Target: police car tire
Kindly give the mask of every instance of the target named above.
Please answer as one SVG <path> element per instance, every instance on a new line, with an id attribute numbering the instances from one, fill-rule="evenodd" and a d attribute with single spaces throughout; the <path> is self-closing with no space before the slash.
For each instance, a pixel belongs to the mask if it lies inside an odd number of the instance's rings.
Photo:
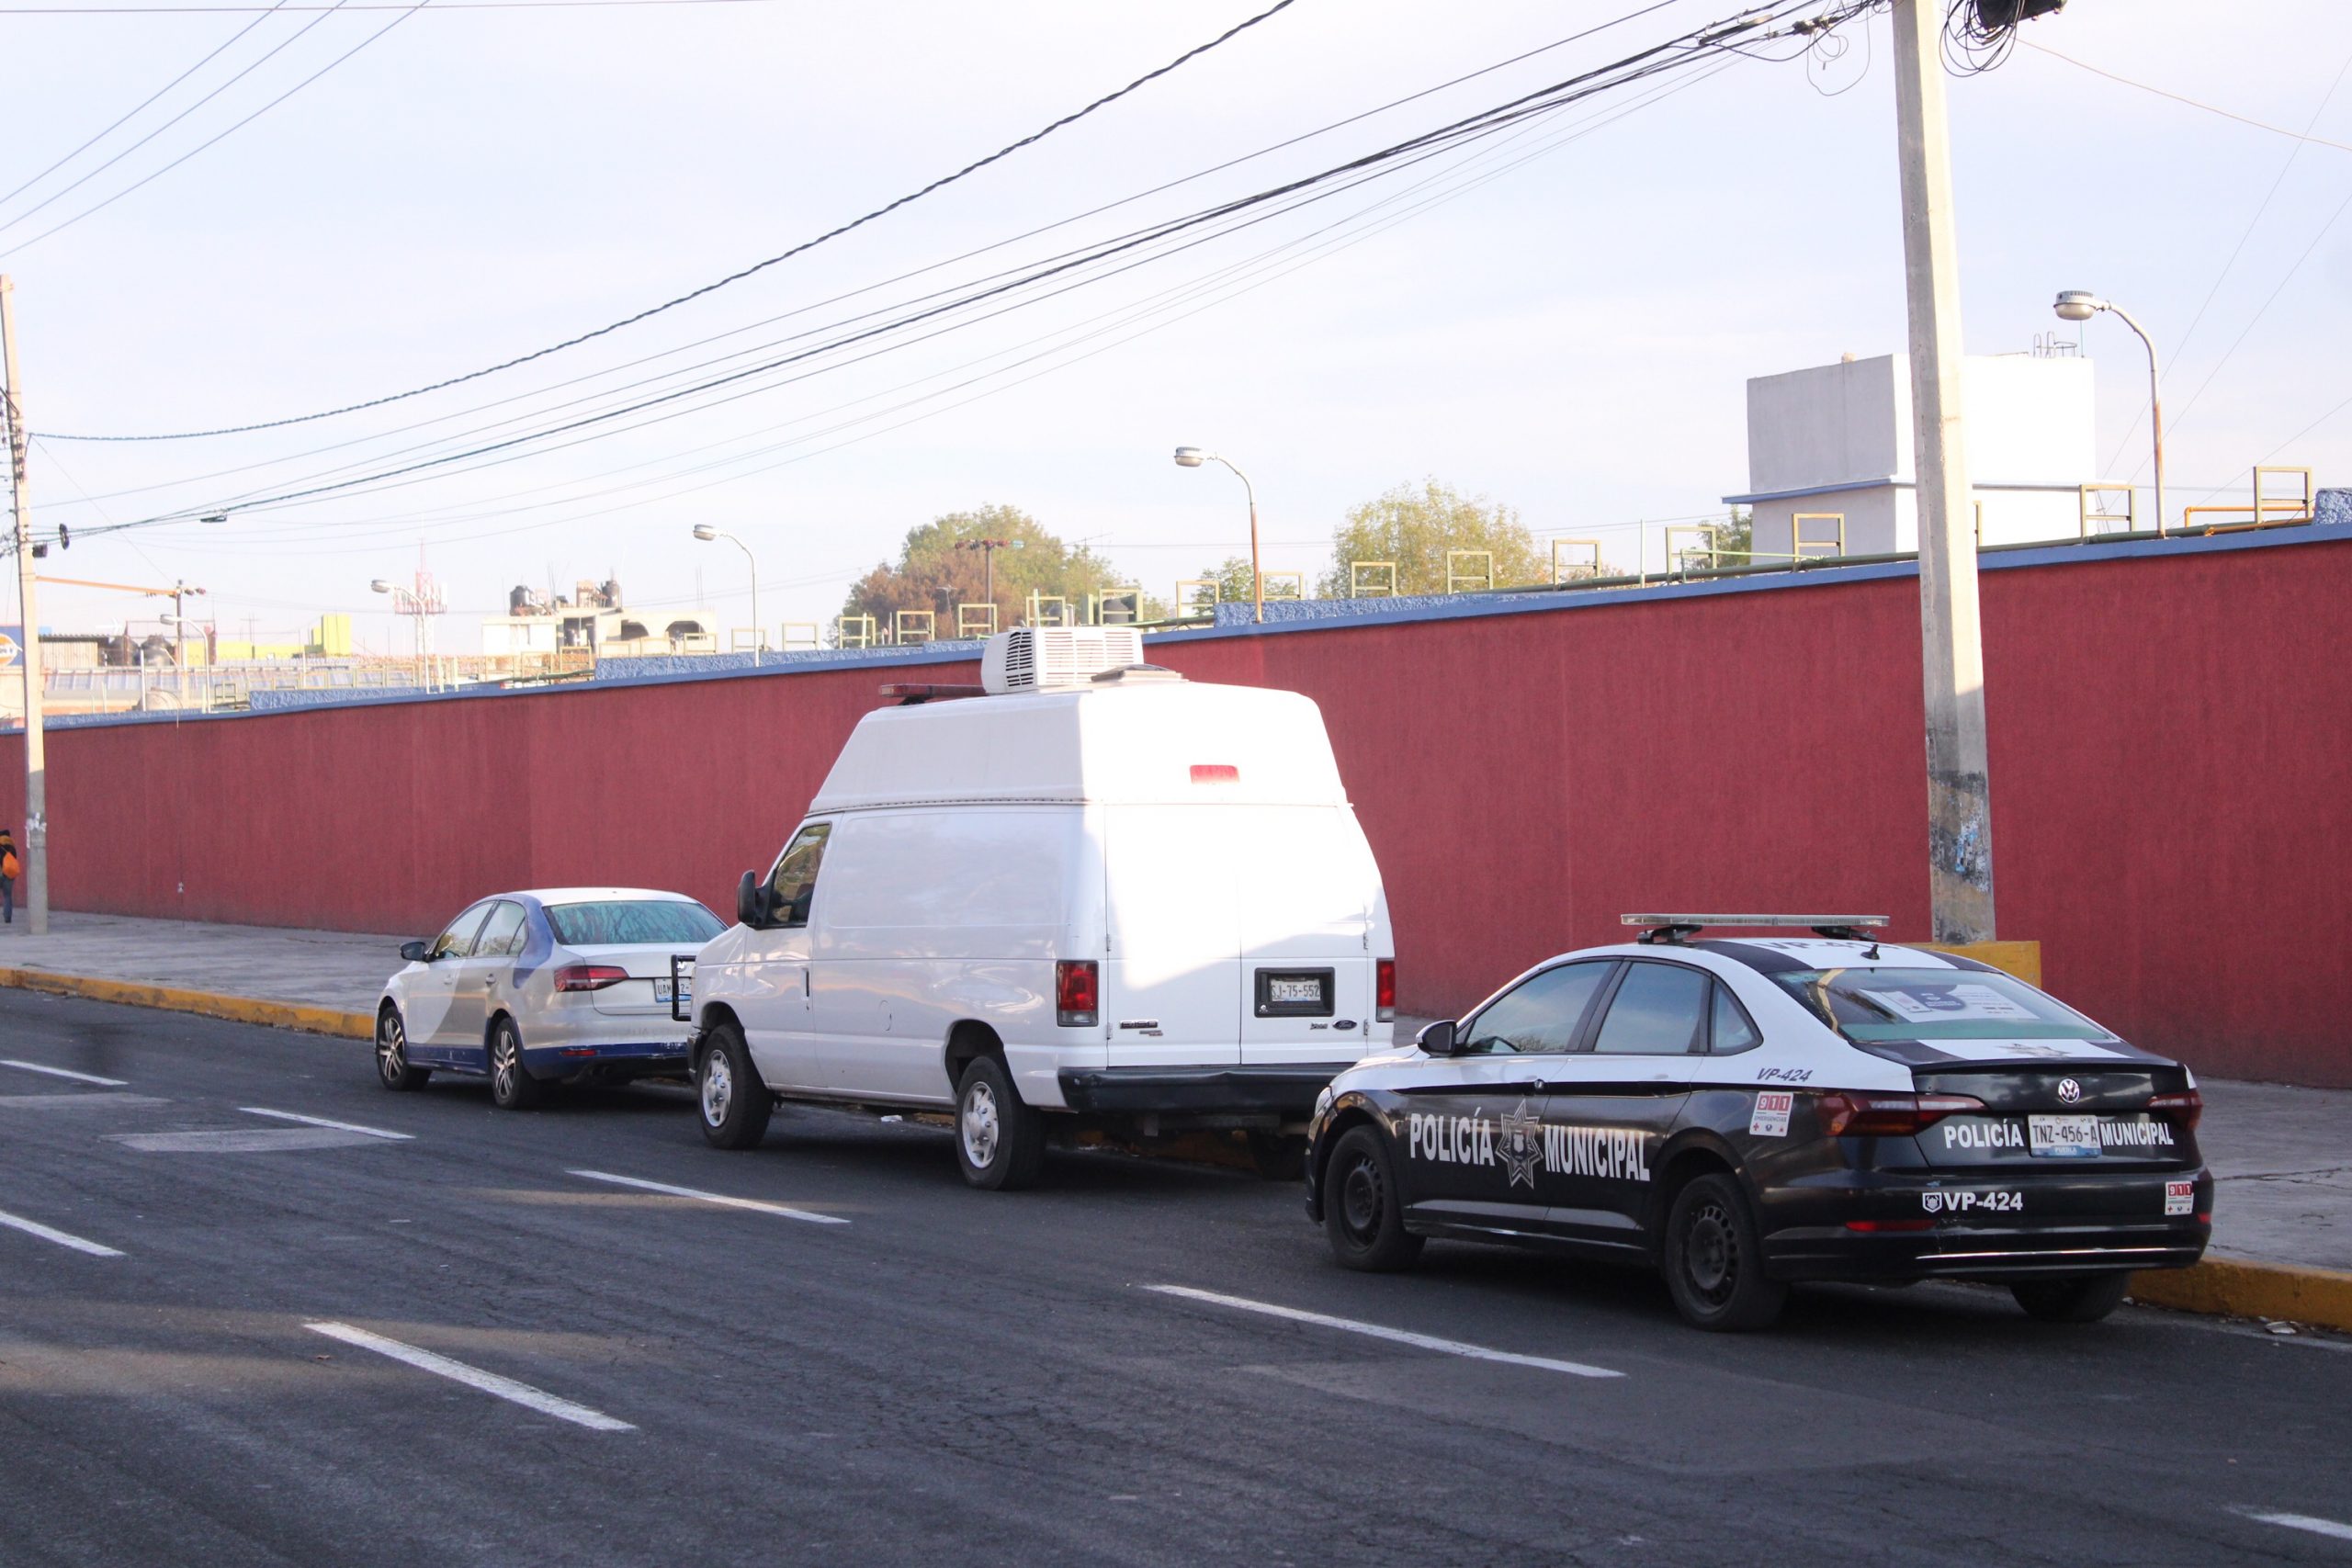
<path id="1" fill-rule="evenodd" d="M 1352 1269 L 1379 1272 L 1402 1270 L 1417 1261 L 1424 1247 L 1424 1238 L 1405 1230 L 1395 1162 L 1388 1140 L 1374 1127 L 1366 1123 L 1351 1129 L 1340 1137 L 1326 1165 L 1323 1199 L 1326 1232 L 1338 1262 Z"/>
<path id="2" fill-rule="evenodd" d="M 979 1056 L 969 1062 L 957 1087 L 955 1139 L 959 1170 L 968 1185 L 988 1190 L 1014 1190 L 1034 1186 L 1043 1171 L 1046 1139 L 1043 1115 L 1022 1101 L 1003 1063 L 993 1056 Z M 985 1151 L 985 1161 L 976 1156 L 976 1149 Z"/>
<path id="3" fill-rule="evenodd" d="M 2019 1281 L 2011 1285 L 2011 1292 L 2026 1314 L 2042 1322 L 2081 1324 L 2100 1321 L 2115 1310 L 2127 1294 L 2131 1278 L 2129 1272 L 2113 1272 L 2067 1279 Z"/>
<path id="4" fill-rule="evenodd" d="M 707 1141 L 715 1147 L 732 1150 L 754 1148 L 762 1143 L 775 1103 L 752 1061 L 739 1026 L 723 1021 L 709 1031 L 708 1042 L 695 1065 L 696 1114 Z"/>
<path id="5" fill-rule="evenodd" d="M 492 1030 L 489 1052 L 493 1102 L 499 1109 L 512 1111 L 529 1110 L 542 1104 L 547 1096 L 547 1087 L 531 1075 L 524 1061 L 519 1035 L 511 1019 L 502 1018 Z"/>
<path id="6" fill-rule="evenodd" d="M 396 1009 L 387 1007 L 379 1013 L 377 1025 L 376 1055 L 379 1084 L 388 1090 L 411 1091 L 423 1088 L 431 1076 L 430 1070 L 408 1065 L 404 1022 Z"/>
<path id="7" fill-rule="evenodd" d="M 1676 1193 L 1669 1213 L 1662 1266 L 1677 1309 L 1690 1325 L 1709 1331 L 1741 1332 L 1766 1328 L 1778 1319 L 1785 1304 L 1788 1286 L 1767 1278 L 1752 1211 L 1736 1178 L 1718 1172 L 1695 1178 Z"/>

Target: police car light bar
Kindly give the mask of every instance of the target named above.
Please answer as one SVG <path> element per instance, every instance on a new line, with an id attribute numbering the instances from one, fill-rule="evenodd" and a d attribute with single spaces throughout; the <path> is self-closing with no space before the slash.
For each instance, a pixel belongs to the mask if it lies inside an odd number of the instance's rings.
<path id="1" fill-rule="evenodd" d="M 1833 939 L 1860 940 L 1862 930 L 1888 926 L 1891 918 L 1879 915 L 1703 914 L 1627 914 L 1621 917 L 1623 925 L 1646 928 L 1638 941 L 1645 943 L 1674 943 L 1708 927 L 1804 928 Z"/>

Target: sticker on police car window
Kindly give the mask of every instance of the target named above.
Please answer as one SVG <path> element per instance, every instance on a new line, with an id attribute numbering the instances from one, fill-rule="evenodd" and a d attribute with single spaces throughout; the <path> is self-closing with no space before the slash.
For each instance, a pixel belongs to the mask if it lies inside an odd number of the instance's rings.
<path id="1" fill-rule="evenodd" d="M 1787 1091 L 1758 1091 L 1748 1129 L 1752 1136 L 1781 1137 L 1787 1135 L 1793 1104 L 1793 1093 Z"/>
<path id="2" fill-rule="evenodd" d="M 2167 1216 L 2189 1215 L 2194 1212 L 2194 1195 L 2195 1184 L 2193 1180 L 2168 1180 L 2165 1184 L 2165 1192 L 2164 1213 Z"/>
<path id="3" fill-rule="evenodd" d="M 1981 982 L 1928 985 L 1914 984 L 1900 989 L 1863 988 L 1861 994 L 1905 1020 L 1915 1022 L 1967 1021 L 2040 1021 L 2031 1010 Z"/>

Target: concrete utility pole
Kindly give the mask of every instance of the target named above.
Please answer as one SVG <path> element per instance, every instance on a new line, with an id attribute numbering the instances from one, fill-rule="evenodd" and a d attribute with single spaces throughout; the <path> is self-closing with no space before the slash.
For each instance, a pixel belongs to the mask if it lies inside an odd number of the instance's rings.
<path id="1" fill-rule="evenodd" d="M 22 626 L 20 657 L 25 693 L 25 840 L 23 848 L 24 897 L 29 935 L 42 937 L 48 931 L 47 833 L 42 713 L 43 693 L 27 471 L 28 432 L 23 409 L 13 312 L 13 283 L 7 276 L 0 274 L 0 364 L 5 366 L 6 410 L 12 483 L 14 536 L 17 558 Z"/>
<path id="2" fill-rule="evenodd" d="M 1893 0 L 1896 100 L 1915 438 L 1930 841 L 1931 920 L 1935 941 L 1956 943 L 1992 941 L 1996 936 L 1986 729 L 1976 557 L 1962 430 L 1963 369 L 1947 118 L 1939 44 L 1943 7 L 1937 0 Z"/>

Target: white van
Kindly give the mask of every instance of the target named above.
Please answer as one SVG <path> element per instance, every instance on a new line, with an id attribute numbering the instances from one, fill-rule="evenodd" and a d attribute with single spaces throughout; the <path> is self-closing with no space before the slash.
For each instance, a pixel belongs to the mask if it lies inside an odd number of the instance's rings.
<path id="1" fill-rule="evenodd" d="M 691 1055 L 707 1137 L 725 1148 L 758 1144 L 775 1098 L 897 1111 L 954 1107 L 964 1176 L 988 1189 L 1025 1185 L 1039 1173 L 1046 1134 L 1089 1127 L 1143 1137 L 1198 1127 L 1246 1129 L 1262 1156 L 1302 1124 L 1329 1077 L 1390 1042 L 1395 976 L 1390 922 L 1378 870 L 1342 786 L 1317 707 L 1295 693 L 1197 683 L 1142 664 L 1140 637 L 1125 628 L 1019 629 L 990 639 L 982 688 L 894 688 L 902 703 L 865 716 L 766 877 L 744 874 L 736 925 L 707 943 L 695 962 Z"/>

